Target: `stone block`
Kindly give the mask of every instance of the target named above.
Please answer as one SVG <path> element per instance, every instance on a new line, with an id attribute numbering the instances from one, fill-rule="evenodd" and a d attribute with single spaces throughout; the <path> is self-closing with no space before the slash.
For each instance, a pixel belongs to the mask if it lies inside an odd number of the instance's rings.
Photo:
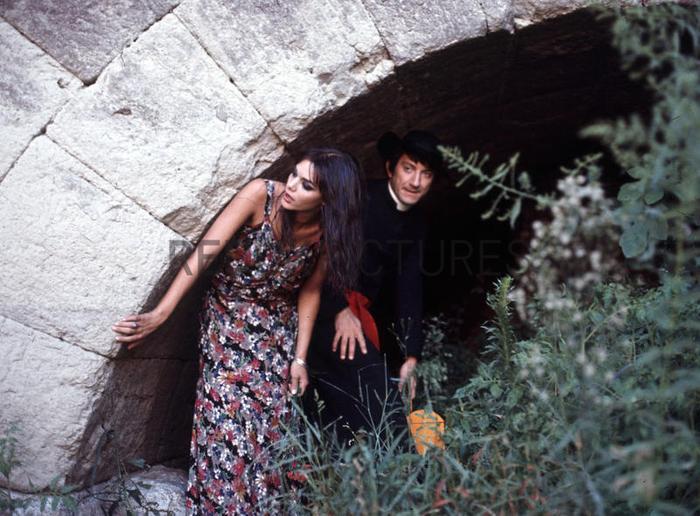
<path id="1" fill-rule="evenodd" d="M 86 2 L 82 0 L 14 0 L 0 2 L 0 14 L 69 70 L 86 82 L 92 82 L 101 71 L 122 49 L 148 27 L 178 4 L 182 0 L 111 0 L 107 2 Z"/>
<path id="2" fill-rule="evenodd" d="M 516 28 L 520 29 L 532 24 L 540 22 L 547 19 L 566 14 L 572 11 L 586 6 L 591 1 L 585 0 L 514 0 L 513 10 L 514 12 L 514 21 Z"/>
<path id="3" fill-rule="evenodd" d="M 181 253 L 189 251 L 180 237 L 150 215 L 84 165 L 68 154 L 46 137 L 35 139 L 0 185 L 0 240 L 2 244 L 3 280 L 0 284 L 0 313 L 35 329 L 105 355 L 114 355 L 120 347 L 109 327 L 120 317 L 141 308 L 134 303 L 142 303 L 166 273 L 173 257 L 170 253 L 172 246 Z"/>
<path id="4" fill-rule="evenodd" d="M 104 382 L 110 371 L 108 359 L 4 317 L 0 315 L 0 353 L 3 357 L 0 363 L 0 436 L 7 436 L 11 426 L 16 424 L 17 455 L 20 465 L 11 471 L 10 486 L 19 489 L 28 489 L 30 480 L 37 488 L 45 487 L 56 476 L 62 479 L 71 469 L 78 453 L 86 424 L 100 395 Z"/>
<path id="5" fill-rule="evenodd" d="M 290 2 L 229 2 L 218 0 L 202 0 L 197 2 L 185 2 L 174 11 L 191 30 L 282 139 L 289 142 L 312 120 L 366 91 L 368 87 L 387 76 L 393 68 L 377 30 L 359 0 L 297 0 Z M 334 142 L 317 142 L 326 145 Z"/>
<path id="6" fill-rule="evenodd" d="M 512 33 L 514 29 L 514 23 L 513 0 L 493 0 L 485 2 L 481 2 L 486 19 L 487 27 L 487 32 L 495 32 L 501 30 L 505 30 Z"/>
<path id="7" fill-rule="evenodd" d="M 42 130 L 61 106 L 68 100 L 74 91 L 82 85 L 80 81 L 65 70 L 59 64 L 30 42 L 10 25 L 0 19 L 0 67 L 2 75 L 2 86 L 0 90 L 0 156 L 0 181 L 28 145 L 32 138 Z"/>
<path id="8" fill-rule="evenodd" d="M 195 240 L 212 217 L 232 196 L 238 187 L 261 172 L 281 154 L 281 146 L 264 121 L 182 24 L 171 14 L 153 26 L 108 66 L 94 85 L 85 89 L 59 113 L 47 131 L 51 137 L 148 211 L 182 235 Z"/>
<path id="9" fill-rule="evenodd" d="M 592 2 L 589 0 L 513 0 L 513 8 L 514 24 L 517 29 L 523 28 L 535 23 L 565 15 L 571 12 L 588 6 L 594 4 L 608 5 L 612 7 L 617 7 L 621 6 L 625 7 L 649 4 L 662 3 L 658 0 L 647 1 L 643 0 L 601 0 L 597 2 Z"/>
<path id="10" fill-rule="evenodd" d="M 364 0 L 365 5 L 369 11 L 394 61 L 398 64 L 416 60 L 428 53 L 441 49 L 459 41 L 484 35 L 487 31 L 487 18 L 491 27 L 507 26 L 507 20 L 500 20 L 501 16 L 506 17 L 509 12 L 508 3 L 500 0 L 488 9 L 488 16 L 482 5 L 492 3 L 475 0 L 449 0 L 437 2 L 426 2 L 422 0 Z"/>
<path id="11" fill-rule="evenodd" d="M 148 507 L 152 513 L 160 511 L 171 516 L 185 516 L 185 494 L 187 483 L 187 473 L 182 470 L 160 466 L 154 467 L 125 476 L 121 484 L 117 478 L 96 485 L 91 488 L 74 492 L 70 494 L 78 503 L 77 511 L 72 511 L 61 505 L 52 514 L 60 516 L 107 514 L 115 510 L 112 506 L 119 498 L 123 489 L 139 489 L 143 499 L 139 505 L 129 495 L 121 500 L 114 514 L 123 515 L 128 509 L 133 514 L 141 514 Z M 43 516 L 47 513 L 41 510 L 41 498 L 35 495 L 25 495 L 21 493 L 12 493 L 13 498 L 25 501 L 26 506 L 13 512 L 13 516 Z"/>

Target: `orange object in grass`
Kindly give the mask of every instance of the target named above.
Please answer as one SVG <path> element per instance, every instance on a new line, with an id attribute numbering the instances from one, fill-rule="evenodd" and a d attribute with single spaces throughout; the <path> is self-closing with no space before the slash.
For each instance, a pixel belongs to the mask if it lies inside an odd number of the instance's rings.
<path id="1" fill-rule="evenodd" d="M 445 423 L 443 418 L 437 413 L 433 411 L 427 411 L 423 409 L 419 409 L 411 412 L 407 418 L 410 432 L 414 440 L 418 453 L 423 455 L 429 447 L 444 449 L 445 445 L 442 436 L 445 430 Z"/>

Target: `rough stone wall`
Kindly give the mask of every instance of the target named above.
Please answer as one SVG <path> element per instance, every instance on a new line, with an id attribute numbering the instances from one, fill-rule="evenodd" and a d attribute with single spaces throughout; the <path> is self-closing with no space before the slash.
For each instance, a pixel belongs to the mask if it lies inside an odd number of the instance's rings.
<path id="1" fill-rule="evenodd" d="M 441 0 L 315 0 L 236 2 L 225 0 L 114 0 L 87 3 L 80 0 L 0 0 L 0 150 L 0 230 L 3 270 L 0 297 L 0 436 L 17 423 L 21 466 L 10 480 L 15 489 L 41 488 L 56 476 L 78 483 L 111 476 L 114 455 L 102 455 L 98 469 L 92 469 L 106 442 L 125 456 L 140 456 L 153 463 L 170 459 L 185 451 L 191 412 L 196 294 L 191 295 L 163 330 L 137 352 L 127 353 L 113 340 L 110 324 L 123 315 L 151 307 L 208 223 L 243 183 L 267 170 L 289 162 L 289 151 L 309 124 L 394 78 L 397 69 L 459 42 L 497 31 L 511 32 L 581 7 L 585 1 L 541 0 Z M 398 110 L 381 114 L 384 121 L 401 118 Z"/>

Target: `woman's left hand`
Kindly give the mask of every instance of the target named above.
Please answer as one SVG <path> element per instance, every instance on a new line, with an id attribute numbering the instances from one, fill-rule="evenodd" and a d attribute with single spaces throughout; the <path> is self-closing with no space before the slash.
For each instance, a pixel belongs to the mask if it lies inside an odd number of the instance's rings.
<path id="1" fill-rule="evenodd" d="M 309 383 L 307 368 L 295 362 L 291 362 L 290 369 L 289 390 L 292 395 L 303 395 Z"/>

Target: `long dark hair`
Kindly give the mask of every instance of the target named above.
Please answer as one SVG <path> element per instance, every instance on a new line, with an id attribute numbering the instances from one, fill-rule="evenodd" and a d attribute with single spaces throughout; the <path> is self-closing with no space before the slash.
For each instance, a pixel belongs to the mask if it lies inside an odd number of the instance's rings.
<path id="1" fill-rule="evenodd" d="M 360 269 L 361 252 L 363 243 L 362 226 L 362 208 L 364 184 L 361 169 L 356 159 L 349 154 L 334 148 L 313 148 L 304 152 L 297 162 L 308 160 L 312 163 L 312 169 L 323 200 L 320 212 L 320 222 L 323 235 L 322 240 L 327 259 L 328 267 L 326 281 L 339 292 L 355 288 Z M 288 244 L 292 242 L 292 231 L 293 213 L 289 210 L 282 210 L 282 241 Z"/>

